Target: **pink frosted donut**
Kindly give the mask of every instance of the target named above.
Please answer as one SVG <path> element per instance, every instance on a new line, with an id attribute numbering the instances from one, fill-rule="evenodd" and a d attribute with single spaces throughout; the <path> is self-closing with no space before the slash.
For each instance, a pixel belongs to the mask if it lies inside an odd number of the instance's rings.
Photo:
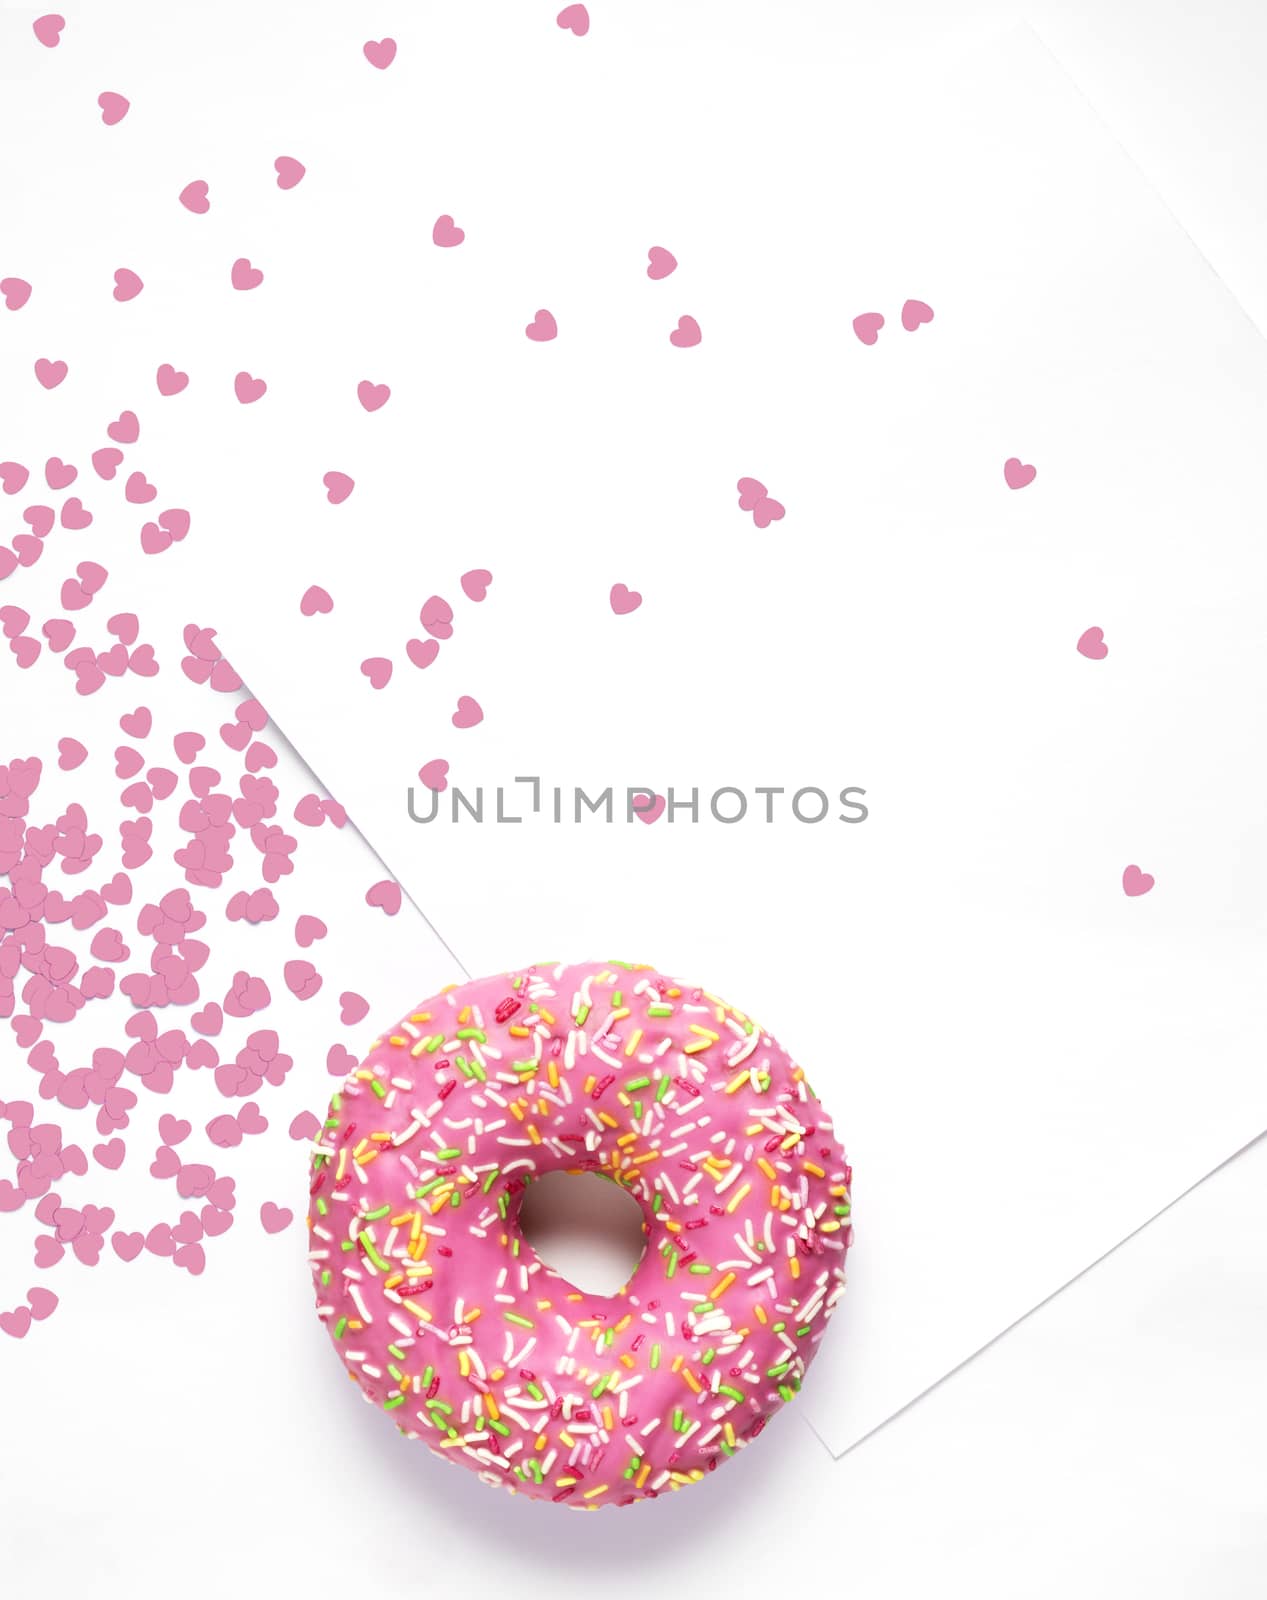
<path id="1" fill-rule="evenodd" d="M 693 1483 L 758 1435 L 772 1413 L 797 1393 L 842 1290 L 850 1236 L 850 1166 L 801 1068 L 754 1021 L 710 994 L 641 966 L 613 962 L 533 967 L 452 987 L 395 1024 L 335 1096 L 314 1153 L 309 1224 L 318 1313 L 363 1397 L 393 1416 L 400 1430 L 494 1485 L 578 1508 L 624 1505 Z M 636 1197 L 644 1214 L 645 1251 L 629 1282 L 613 1297 L 582 1293 L 535 1255 L 519 1228 L 520 1201 L 531 1179 L 553 1170 L 599 1172 Z"/>

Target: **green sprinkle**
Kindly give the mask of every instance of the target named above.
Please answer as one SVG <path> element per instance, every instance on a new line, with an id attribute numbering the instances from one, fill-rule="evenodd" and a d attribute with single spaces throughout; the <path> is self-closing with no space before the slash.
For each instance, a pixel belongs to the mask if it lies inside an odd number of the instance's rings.
<path id="1" fill-rule="evenodd" d="M 660 1361 L 661 1347 L 659 1343 L 654 1343 L 651 1349 L 650 1360 L 650 1366 L 653 1371 L 658 1368 Z"/>
<path id="2" fill-rule="evenodd" d="M 468 1027 L 457 1030 L 456 1037 L 459 1041 L 473 1039 L 480 1043 L 487 1043 L 487 1036 L 484 1030 L 480 1028 Z"/>
<path id="3" fill-rule="evenodd" d="M 415 1198 L 422 1198 L 438 1186 L 440 1185 L 443 1180 L 437 1176 L 414 1191 Z"/>
<path id="4" fill-rule="evenodd" d="M 429 1408 L 439 1410 L 448 1414 L 452 1414 L 452 1406 L 436 1397 L 425 1402 Z"/>
<path id="5" fill-rule="evenodd" d="M 727 1456 L 731 1456 L 735 1453 L 735 1449 L 723 1440 L 720 1443 L 720 1447 L 723 1453 Z"/>
<path id="6" fill-rule="evenodd" d="M 348 1320 L 346 1316 L 341 1316 L 335 1324 L 333 1332 L 336 1339 L 341 1339 L 346 1328 Z"/>
<path id="7" fill-rule="evenodd" d="M 489 1418 L 487 1421 L 490 1428 L 501 1436 L 508 1436 L 511 1431 L 510 1427 L 502 1421 Z"/>
<path id="8" fill-rule="evenodd" d="M 624 1086 L 627 1092 L 633 1092 L 644 1089 L 650 1086 L 652 1080 L 647 1076 L 642 1076 L 627 1080 Z"/>
<path id="9" fill-rule="evenodd" d="M 648 1007 L 648 1016 L 665 1017 L 674 1015 L 674 1007 L 664 1004 L 653 1004 Z"/>
<path id="10" fill-rule="evenodd" d="M 370 1078 L 370 1085 L 372 1090 L 378 1098 L 382 1099 L 386 1097 L 387 1091 L 384 1085 L 376 1078 Z"/>
<path id="11" fill-rule="evenodd" d="M 316 1207 L 320 1215 L 325 1216 L 328 1212 L 328 1206 L 324 1199 L 318 1196 L 316 1202 Z"/>
<path id="12" fill-rule="evenodd" d="M 370 1221 L 377 1220 L 389 1214 L 392 1208 L 389 1203 L 381 1206 L 373 1211 L 364 1214 L 365 1220 Z"/>
<path id="13" fill-rule="evenodd" d="M 678 1261 L 678 1253 L 669 1246 L 669 1254 L 667 1272 L 666 1276 L 670 1279 L 673 1278 L 676 1272 Z"/>
<path id="14" fill-rule="evenodd" d="M 397 1394 L 397 1395 L 383 1402 L 383 1409 L 391 1409 L 402 1404 L 405 1398 L 404 1394 Z"/>
<path id="15" fill-rule="evenodd" d="M 611 1380 L 610 1374 L 603 1376 L 596 1385 L 592 1386 L 591 1393 L 592 1397 L 596 1399 L 599 1398 L 607 1387 Z"/>
<path id="16" fill-rule="evenodd" d="M 682 1410 L 679 1406 L 674 1412 L 673 1423 L 674 1432 L 683 1433 L 686 1431 L 686 1424 Z"/>
<path id="17" fill-rule="evenodd" d="M 355 1241 L 350 1239 L 341 1241 L 341 1249 L 346 1252 L 353 1250 L 355 1247 Z"/>
<path id="18" fill-rule="evenodd" d="M 429 1387 L 434 1377 L 434 1367 L 428 1363 L 423 1375 L 423 1381 L 424 1387 Z"/>
<path id="19" fill-rule="evenodd" d="M 455 1208 L 459 1206 L 462 1198 L 460 1190 L 454 1188 L 450 1201 L 450 1206 Z"/>
<path id="20" fill-rule="evenodd" d="M 392 1363 L 388 1363 L 388 1370 L 391 1376 L 399 1383 L 404 1380 L 404 1374 L 397 1366 Z"/>
<path id="21" fill-rule="evenodd" d="M 339 1118 L 333 1117 L 326 1120 L 324 1124 L 325 1128 L 336 1128 L 339 1124 Z"/>
<path id="22" fill-rule="evenodd" d="M 742 1392 L 730 1385 L 722 1384 L 718 1388 L 718 1392 L 727 1396 L 737 1402 L 742 1402 L 745 1398 Z"/>
<path id="23" fill-rule="evenodd" d="M 615 990 L 612 994 L 611 999 L 612 1009 L 621 1009 L 623 1002 L 621 990 Z"/>
<path id="24" fill-rule="evenodd" d="M 786 1327 L 786 1323 L 783 1321 L 778 1321 L 772 1325 L 773 1332 L 780 1333 L 784 1331 Z"/>
<path id="25" fill-rule="evenodd" d="M 485 1179 L 482 1187 L 483 1193 L 487 1195 L 490 1191 L 499 1174 L 500 1168 L 495 1166 L 489 1173 Z"/>
<path id="26" fill-rule="evenodd" d="M 632 1103 L 632 1110 L 634 1121 L 641 1121 L 643 1114 L 642 1099 L 634 1099 Z"/>
<path id="27" fill-rule="evenodd" d="M 807 1324 L 797 1329 L 796 1334 L 798 1338 L 804 1338 L 810 1333 L 810 1326 Z"/>
<path id="28" fill-rule="evenodd" d="M 375 1246 L 373 1239 L 368 1230 L 362 1230 L 358 1236 L 359 1240 L 372 1263 L 379 1269 L 384 1271 L 389 1270 L 389 1263 L 380 1255 Z"/>
<path id="29" fill-rule="evenodd" d="M 436 1152 L 436 1159 L 443 1161 L 450 1161 L 459 1158 L 462 1153 L 459 1147 L 447 1147 Z"/>
<path id="30" fill-rule="evenodd" d="M 536 1325 L 530 1320 L 517 1313 L 506 1311 L 504 1314 L 505 1320 L 522 1327 L 531 1329 Z"/>
<path id="31" fill-rule="evenodd" d="M 660 1193 L 656 1192 L 653 1197 L 652 1204 L 653 1213 L 658 1213 L 662 1205 L 662 1197 Z"/>
<path id="32" fill-rule="evenodd" d="M 342 1097 L 341 1092 L 336 1092 L 332 1098 L 331 1105 L 333 1111 L 337 1112 L 341 1110 Z"/>
<path id="33" fill-rule="evenodd" d="M 575 1021 L 578 1027 L 583 1026 L 590 1012 L 591 1008 L 589 1003 L 583 1003 L 576 1014 Z"/>
<path id="34" fill-rule="evenodd" d="M 661 1102 L 667 1093 L 671 1082 L 670 1076 L 666 1074 L 661 1077 L 656 1093 L 656 1097 L 657 1102 Z"/>
<path id="35" fill-rule="evenodd" d="M 321 1275 L 321 1283 L 323 1287 L 327 1287 L 331 1280 L 331 1274 L 329 1269 L 323 1269 Z"/>
<path id="36" fill-rule="evenodd" d="M 779 1384 L 779 1391 L 780 1397 L 786 1402 L 791 1401 L 794 1397 L 795 1391 L 785 1384 Z"/>
<path id="37" fill-rule="evenodd" d="M 716 1353 L 714 1349 L 710 1349 L 702 1356 L 702 1365 L 707 1366 L 714 1361 Z"/>
<path id="38" fill-rule="evenodd" d="M 437 1034 L 430 1037 L 424 1041 L 424 1048 L 427 1053 L 434 1053 L 443 1044 L 444 1034 Z"/>
<path id="39" fill-rule="evenodd" d="M 691 1274 L 698 1275 L 712 1275 L 713 1269 L 710 1265 L 699 1262 L 693 1262 L 688 1269 Z"/>
<path id="40" fill-rule="evenodd" d="M 776 1379 L 782 1377 L 788 1370 L 790 1366 L 790 1361 L 785 1361 L 767 1370 L 766 1377 Z"/>
<path id="41" fill-rule="evenodd" d="M 532 1398 L 538 1401 L 543 1401 L 545 1397 L 543 1392 L 535 1382 L 527 1382 L 526 1387 L 528 1392 Z"/>
<path id="42" fill-rule="evenodd" d="M 848 1217 L 851 1213 L 851 1208 L 849 1204 L 837 1205 L 834 1209 L 835 1215 L 842 1217 Z"/>
<path id="43" fill-rule="evenodd" d="M 397 1344 L 389 1344 L 388 1349 L 389 1354 L 393 1355 L 397 1360 L 401 1360 L 405 1359 L 405 1352 Z"/>
<path id="44" fill-rule="evenodd" d="M 498 1208 L 500 1216 L 505 1219 L 508 1213 L 508 1195 L 504 1192 L 498 1196 Z"/>
<path id="45" fill-rule="evenodd" d="M 459 1055 L 454 1058 L 455 1064 L 465 1077 L 470 1078 L 474 1075 L 469 1063 L 465 1057 Z"/>

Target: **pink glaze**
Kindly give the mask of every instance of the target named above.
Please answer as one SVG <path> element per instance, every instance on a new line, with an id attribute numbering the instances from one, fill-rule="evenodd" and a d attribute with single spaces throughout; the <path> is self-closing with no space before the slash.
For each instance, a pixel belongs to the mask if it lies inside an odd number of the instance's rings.
<path id="1" fill-rule="evenodd" d="M 335 1098 L 315 1148 L 309 1221 L 318 1312 L 365 1399 L 393 1414 L 399 1428 L 492 1484 L 577 1508 L 627 1504 L 693 1483 L 759 1434 L 770 1415 L 797 1392 L 842 1290 L 850 1230 L 850 1170 L 827 1115 L 797 1065 L 764 1030 L 714 996 L 637 965 L 536 966 L 454 987 L 416 1009 L 378 1041 Z M 627 1285 L 612 1297 L 582 1293 L 537 1257 L 519 1230 L 521 1195 L 532 1178 L 554 1170 L 597 1172 L 621 1184 L 643 1207 L 646 1247 Z"/>

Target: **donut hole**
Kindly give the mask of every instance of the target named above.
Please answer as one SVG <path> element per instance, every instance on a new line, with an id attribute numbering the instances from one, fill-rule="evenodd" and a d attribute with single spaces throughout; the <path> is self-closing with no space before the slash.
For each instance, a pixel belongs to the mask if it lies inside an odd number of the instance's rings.
<path id="1" fill-rule="evenodd" d="M 635 1198 L 613 1181 L 591 1173 L 572 1174 L 557 1171 L 544 1174 L 529 1185 L 520 1208 L 520 1226 L 526 1241 L 540 1258 L 577 1288 L 589 1294 L 613 1296 L 629 1281 L 644 1253 L 643 1213 Z"/>

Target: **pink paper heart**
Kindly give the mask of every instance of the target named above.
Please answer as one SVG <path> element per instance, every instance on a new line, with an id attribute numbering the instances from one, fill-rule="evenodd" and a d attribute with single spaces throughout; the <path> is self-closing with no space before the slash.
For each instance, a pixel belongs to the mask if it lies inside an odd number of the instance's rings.
<path id="1" fill-rule="evenodd" d="M 34 371 L 38 382 L 46 389 L 50 390 L 60 385 L 68 375 L 68 364 L 63 360 L 51 361 L 45 358 L 39 358 L 34 365 Z"/>
<path id="2" fill-rule="evenodd" d="M 117 1138 L 113 1138 L 107 1142 L 95 1145 L 93 1149 L 93 1156 L 100 1165 L 109 1170 L 117 1170 L 122 1163 L 126 1152 L 126 1147 L 123 1141 Z"/>
<path id="3" fill-rule="evenodd" d="M 1145 873 L 1136 865 L 1132 864 L 1127 866 L 1122 875 L 1122 886 L 1125 893 L 1128 897 L 1136 897 L 1146 894 L 1154 887 L 1155 879 L 1152 875 Z"/>
<path id="4" fill-rule="evenodd" d="M 678 262 L 671 252 L 661 246 L 653 246 L 648 251 L 647 277 L 653 280 L 661 280 L 670 275 L 677 268 Z"/>
<path id="5" fill-rule="evenodd" d="M 638 609 L 642 602 L 642 595 L 637 591 L 630 590 L 622 583 L 618 583 L 612 586 L 609 597 L 611 609 L 618 616 L 629 614 Z"/>
<path id="6" fill-rule="evenodd" d="M 320 797 L 312 793 L 303 796 L 295 806 L 293 814 L 296 820 L 305 826 L 320 827 L 326 819 L 326 814 L 322 806 Z"/>
<path id="7" fill-rule="evenodd" d="M 40 1286 L 28 1289 L 27 1300 L 33 1320 L 43 1321 L 53 1313 L 59 1303 L 59 1299 L 55 1292 Z"/>
<path id="8" fill-rule="evenodd" d="M 771 497 L 767 496 L 753 509 L 753 519 L 757 528 L 764 529 L 769 526 L 772 521 L 781 521 L 785 514 L 785 508 L 781 503 Z"/>
<path id="9" fill-rule="evenodd" d="M 50 457 L 45 466 L 45 477 L 49 488 L 55 491 L 68 487 L 78 475 L 76 467 L 62 461 L 60 457 Z"/>
<path id="10" fill-rule="evenodd" d="M 134 443 L 139 437 L 139 422 L 134 412 L 125 409 L 117 419 L 108 425 L 106 430 L 109 437 L 117 443 L 126 444 Z M 172 371 L 171 367 L 159 370 Z"/>
<path id="11" fill-rule="evenodd" d="M 397 52 L 396 40 L 389 38 L 376 41 L 367 41 L 363 46 L 364 56 L 372 66 L 383 71 L 390 66 L 394 60 Z"/>
<path id="12" fill-rule="evenodd" d="M 144 643 L 129 655 L 127 664 L 128 670 L 141 677 L 154 677 L 158 671 L 158 664 L 153 652 L 153 646 Z"/>
<path id="13" fill-rule="evenodd" d="M 372 687 L 377 690 L 385 687 L 392 677 L 393 663 L 385 657 L 368 658 L 361 663 L 360 670 L 362 674 L 368 678 Z"/>
<path id="14" fill-rule="evenodd" d="M 298 1141 L 315 1139 L 321 1128 L 321 1123 L 313 1112 L 305 1110 L 297 1114 L 292 1120 L 289 1126 L 288 1132 L 290 1139 Z"/>
<path id="15" fill-rule="evenodd" d="M 152 1176 L 161 1180 L 173 1177 L 179 1174 L 182 1169 L 180 1160 L 175 1151 L 165 1145 L 160 1145 L 157 1149 L 149 1170 Z"/>
<path id="16" fill-rule="evenodd" d="M 114 126 L 124 118 L 130 108 L 130 102 L 122 95 L 112 91 L 106 91 L 99 95 L 97 101 L 102 113 L 102 122 L 107 126 Z"/>
<path id="17" fill-rule="evenodd" d="M 859 341 L 868 346 L 873 346 L 877 341 L 880 330 L 885 326 L 885 319 L 880 312 L 866 312 L 855 317 L 852 322 L 852 328 Z"/>
<path id="18" fill-rule="evenodd" d="M 1104 641 L 1103 629 L 1099 627 L 1091 627 L 1084 631 L 1077 641 L 1077 651 L 1088 659 L 1097 661 L 1105 658 L 1108 653 L 1108 648 Z"/>
<path id="19" fill-rule="evenodd" d="M 304 177 L 306 170 L 305 166 L 295 158 L 288 156 L 280 156 L 273 162 L 277 176 L 277 187 L 283 190 L 289 190 L 296 186 Z"/>
<path id="20" fill-rule="evenodd" d="M 453 217 L 448 214 L 442 214 L 437 219 L 433 227 L 433 243 L 440 248 L 450 248 L 458 246 L 464 241 L 465 235 L 464 230 L 455 225 Z"/>
<path id="21" fill-rule="evenodd" d="M 142 706 L 132 712 L 123 714 L 119 720 L 120 729 L 132 738 L 143 739 L 148 736 L 152 726 L 152 715 L 148 708 Z"/>
<path id="22" fill-rule="evenodd" d="M 244 1133 L 248 1135 L 260 1135 L 267 1131 L 269 1125 L 268 1121 L 254 1101 L 248 1101 L 241 1109 L 238 1114 L 238 1123 Z"/>
<path id="23" fill-rule="evenodd" d="M 124 458 L 122 450 L 112 447 L 103 447 L 93 452 L 91 459 L 93 468 L 102 479 L 112 480 Z"/>
<path id="24" fill-rule="evenodd" d="M 30 668 L 38 658 L 42 650 L 42 644 L 31 636 L 17 638 L 11 643 L 10 648 L 17 661 L 19 668 L 24 669 Z"/>
<path id="25" fill-rule="evenodd" d="M 51 616 L 40 631 L 48 642 L 48 649 L 59 655 L 75 636 L 75 623 L 62 616 Z"/>
<path id="26" fill-rule="evenodd" d="M 283 971 L 284 982 L 292 994 L 302 1001 L 313 997 L 322 987 L 323 979 L 312 964 L 304 960 L 293 960 L 285 963 Z"/>
<path id="27" fill-rule="evenodd" d="M 253 266 L 249 258 L 242 257 L 235 260 L 231 269 L 231 283 L 234 290 L 245 291 L 253 289 L 263 282 L 263 274 L 261 270 Z"/>
<path id="28" fill-rule="evenodd" d="M 932 308 L 922 301 L 915 299 L 908 299 L 903 306 L 901 314 L 902 325 L 906 331 L 914 331 L 923 324 L 931 322 L 934 316 Z"/>
<path id="29" fill-rule="evenodd" d="M 251 404 L 261 398 L 267 391 L 267 383 L 262 379 L 253 377 L 247 371 L 241 371 L 235 376 L 234 387 L 236 396 L 241 404 Z"/>
<path id="30" fill-rule="evenodd" d="M 492 581 L 492 573 L 485 569 L 472 569 L 461 576 L 460 585 L 467 598 L 474 602 L 482 602 L 485 598 Z"/>
<path id="31" fill-rule="evenodd" d="M 13 541 L 13 549 L 18 563 L 25 567 L 31 567 L 39 560 L 43 552 L 43 546 L 38 538 L 34 538 L 24 535 L 16 535 Z"/>
<path id="32" fill-rule="evenodd" d="M 23 609 L 12 606 L 0 607 L 0 626 L 6 638 L 15 638 L 23 634 L 31 619 L 29 613 Z"/>
<path id="33" fill-rule="evenodd" d="M 83 505 L 79 497 L 75 496 L 67 499 L 61 509 L 61 521 L 64 528 L 73 531 L 79 531 L 91 525 L 94 516 Z"/>
<path id="34" fill-rule="evenodd" d="M 191 1026 L 199 1033 L 205 1036 L 214 1037 L 220 1033 L 222 1026 L 222 1014 L 220 1006 L 212 1001 L 203 1009 L 194 1013 L 190 1018 Z"/>
<path id="35" fill-rule="evenodd" d="M 65 1248 L 61 1243 L 47 1235 L 39 1235 L 35 1242 L 34 1262 L 38 1268 L 49 1269 L 57 1265 L 65 1256 Z"/>
<path id="36" fill-rule="evenodd" d="M 435 638 L 445 640 L 451 638 L 453 631 L 452 626 L 453 612 L 451 606 L 443 598 L 433 595 L 424 602 L 420 610 L 419 619 L 425 630 Z"/>
<path id="37" fill-rule="evenodd" d="M 358 1066 L 357 1058 L 342 1045 L 336 1044 L 328 1051 L 326 1061 L 327 1072 L 334 1077 L 342 1079 L 347 1078 Z"/>
<path id="38" fill-rule="evenodd" d="M 89 561 L 79 562 L 76 569 L 77 575 L 86 592 L 91 595 L 95 595 L 102 587 L 108 578 L 108 572 L 97 563 Z"/>
<path id="39" fill-rule="evenodd" d="M 382 880 L 375 884 L 366 892 L 365 899 L 367 905 L 381 909 L 389 916 L 394 916 L 399 912 L 402 901 L 402 892 L 399 884 L 392 880 Z"/>
<path id="40" fill-rule="evenodd" d="M 120 747 L 116 752 L 115 776 L 125 780 L 130 778 L 140 771 L 144 764 L 144 759 L 138 751 L 125 747 Z"/>
<path id="41" fill-rule="evenodd" d="M 0 1330 L 12 1337 L 18 1339 L 24 1338 L 29 1330 L 32 1320 L 30 1310 L 24 1305 L 10 1311 L 0 1312 Z"/>
<path id="42" fill-rule="evenodd" d="M 345 502 L 355 487 L 354 479 L 339 471 L 329 471 L 323 475 L 323 483 L 327 491 L 327 498 L 330 504 L 336 505 Z"/>
<path id="43" fill-rule="evenodd" d="M 557 26 L 572 33 L 578 37 L 583 37 L 589 32 L 590 20 L 586 5 L 577 3 L 566 6 L 556 17 Z"/>
<path id="44" fill-rule="evenodd" d="M 226 1112 L 212 1119 L 205 1125 L 205 1131 L 210 1142 L 218 1148 L 225 1149 L 238 1147 L 242 1142 L 243 1134 L 236 1117 Z"/>
<path id="45" fill-rule="evenodd" d="M 314 584 L 307 589 L 301 599 L 300 606 L 301 614 L 306 617 L 318 614 L 329 614 L 333 608 L 333 601 L 325 589 Z"/>
<path id="46" fill-rule="evenodd" d="M 648 825 L 655 822 L 664 811 L 666 803 L 664 796 L 652 794 L 651 799 L 651 804 L 640 806 L 635 802 L 634 811 L 639 820 Z M 644 790 L 640 798 L 645 802 L 648 796 Z"/>
<path id="47" fill-rule="evenodd" d="M 205 1267 L 205 1253 L 201 1243 L 185 1243 L 174 1250 L 172 1258 L 174 1264 L 185 1269 L 193 1276 L 201 1275 Z"/>
<path id="48" fill-rule="evenodd" d="M 691 316 L 685 315 L 680 317 L 677 329 L 670 333 L 670 343 L 678 348 L 692 348 L 701 342 L 702 335 L 698 322 Z"/>
<path id="49" fill-rule="evenodd" d="M 525 330 L 527 337 L 534 342 L 547 342 L 556 338 L 558 330 L 556 320 L 551 312 L 545 309 L 540 309 L 536 312 L 533 322 L 528 325 Z"/>
<path id="50" fill-rule="evenodd" d="M 268 1234 L 275 1234 L 285 1229 L 292 1222 L 294 1213 L 288 1208 L 281 1207 L 270 1201 L 265 1201 L 260 1208 L 260 1217 L 263 1228 Z"/>
<path id="51" fill-rule="evenodd" d="M 108 619 L 107 630 L 126 646 L 131 646 L 135 641 L 139 632 L 139 620 L 134 613 L 119 613 Z M 149 715 L 147 711 L 145 732 L 135 734 L 136 737 L 145 737 L 149 730 Z M 138 708 L 138 712 L 129 714 L 139 718 L 144 708 Z M 125 728 L 125 732 L 133 731 Z"/>
<path id="52" fill-rule="evenodd" d="M 146 1243 L 145 1235 L 139 1232 L 118 1231 L 112 1234 L 111 1243 L 116 1254 L 125 1262 L 131 1262 L 139 1256 Z"/>
<path id="53" fill-rule="evenodd" d="M 135 272 L 127 268 L 116 269 L 114 276 L 115 287 L 112 296 L 121 303 L 134 299 L 143 290 L 143 282 Z"/>
<path id="54" fill-rule="evenodd" d="M 173 747 L 178 759 L 183 763 L 190 764 L 195 760 L 198 754 L 205 746 L 205 738 L 196 732 L 184 731 L 175 735 L 173 739 Z"/>
<path id="55" fill-rule="evenodd" d="M 363 380 L 358 384 L 357 391 L 358 401 L 367 412 L 375 412 L 387 403 L 391 393 L 390 387 L 385 384 L 375 384 L 368 380 Z"/>
<path id="56" fill-rule="evenodd" d="M 47 48 L 54 48 L 60 43 L 60 36 L 65 26 L 65 20 L 60 14 L 47 14 L 36 19 L 32 26 L 35 36 L 39 42 Z"/>
<path id="57" fill-rule="evenodd" d="M 314 942 L 325 937 L 328 931 L 326 925 L 320 918 L 307 914 L 301 914 L 296 921 L 295 938 L 298 945 L 302 948 L 307 948 Z"/>
<path id="58" fill-rule="evenodd" d="M 91 603 L 91 597 L 75 579 L 68 579 L 63 582 L 60 593 L 60 600 L 63 610 L 82 610 Z"/>
<path id="59" fill-rule="evenodd" d="M 180 192 L 179 201 L 182 206 L 193 214 L 202 215 L 209 211 L 209 188 L 206 180 L 192 180 Z"/>
<path id="60" fill-rule="evenodd" d="M 1034 481 L 1036 474 L 1036 468 L 1031 465 L 1022 463 L 1018 458 L 1013 457 L 1006 461 L 1004 467 L 1005 482 L 1010 489 L 1016 490 L 1024 488 Z"/>
<path id="61" fill-rule="evenodd" d="M 88 753 L 86 748 L 77 740 L 67 737 L 59 740 L 59 768 L 64 771 L 71 771 L 78 767 L 86 758 Z"/>
<path id="62" fill-rule="evenodd" d="M 207 1204 L 201 1209 L 200 1218 L 207 1237 L 218 1237 L 228 1231 L 233 1225 L 232 1213 Z"/>
<path id="63" fill-rule="evenodd" d="M 751 512 L 767 497 L 767 491 L 764 484 L 752 477 L 745 477 L 738 480 L 737 487 L 739 494 L 739 499 L 738 503 L 741 510 Z"/>
<path id="64" fill-rule="evenodd" d="M 188 374 L 178 370 L 168 363 L 164 363 L 157 368 L 156 381 L 160 394 L 166 397 L 180 393 L 186 388 L 189 382 Z"/>
<path id="65" fill-rule="evenodd" d="M 451 719 L 453 726 L 458 729 L 464 729 L 476 726 L 483 720 L 483 712 L 478 702 L 469 696 L 461 696 L 458 701 L 457 708 Z"/>
<path id="66" fill-rule="evenodd" d="M 23 519 L 37 538 L 44 538 L 54 525 L 56 519 L 53 508 L 45 505 L 33 505 L 25 508 L 22 513 Z M 81 503 L 77 500 L 69 500 L 63 504 L 63 517 L 67 515 L 69 507 Z"/>
<path id="67" fill-rule="evenodd" d="M 129 475 L 125 488 L 125 498 L 129 503 L 140 504 L 152 502 L 156 497 L 157 491 L 155 487 L 150 484 L 142 472 L 137 471 Z"/>
<path id="68" fill-rule="evenodd" d="M 0 462 L 0 486 L 6 494 L 12 495 L 18 493 L 26 484 L 29 478 L 29 468 L 19 463 L 10 461 Z"/>
<path id="69" fill-rule="evenodd" d="M 178 1119 L 167 1112 L 160 1117 L 158 1127 L 159 1135 L 165 1146 L 175 1146 L 187 1138 L 192 1130 L 192 1124 L 187 1120 Z"/>
<path id="70" fill-rule="evenodd" d="M 341 1020 L 345 1025 L 354 1025 L 362 1021 L 368 1015 L 369 1007 L 368 1002 L 361 996 L 352 990 L 340 994 Z"/>
<path id="71" fill-rule="evenodd" d="M 436 792 L 443 792 L 447 787 L 447 774 L 450 766 L 446 760 L 434 759 L 422 765 L 418 772 L 419 779 L 426 787 Z"/>
<path id="72" fill-rule="evenodd" d="M 0 280 L 0 295 L 3 296 L 6 308 L 11 311 L 20 310 L 29 300 L 32 290 L 30 283 L 18 277 L 7 277 Z"/>
<path id="73" fill-rule="evenodd" d="M 426 640 L 410 639 L 406 645 L 406 653 L 410 661 L 420 669 L 425 669 L 436 659 L 439 653 L 439 644 L 433 639 Z"/>

